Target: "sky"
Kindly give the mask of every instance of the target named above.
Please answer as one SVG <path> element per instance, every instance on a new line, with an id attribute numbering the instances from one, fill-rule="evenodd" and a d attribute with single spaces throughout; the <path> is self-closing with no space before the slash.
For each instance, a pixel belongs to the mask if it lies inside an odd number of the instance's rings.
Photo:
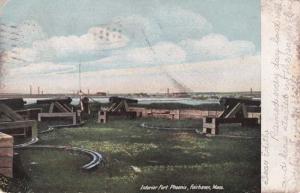
<path id="1" fill-rule="evenodd" d="M 260 0 L 184 0 L 57 0 L 53 1 L 45 0 L 9 0 L 1 9 L 0 28 L 2 79 L 1 92 L 21 92 L 28 93 L 30 85 L 34 88 L 35 93 L 38 87 L 46 93 L 76 92 L 81 87 L 82 91 L 120 93 L 143 92 L 166 92 L 167 88 L 172 92 L 192 91 L 197 92 L 222 92 L 239 91 L 260 90 Z M 79 68 L 81 72 L 79 78 Z"/>

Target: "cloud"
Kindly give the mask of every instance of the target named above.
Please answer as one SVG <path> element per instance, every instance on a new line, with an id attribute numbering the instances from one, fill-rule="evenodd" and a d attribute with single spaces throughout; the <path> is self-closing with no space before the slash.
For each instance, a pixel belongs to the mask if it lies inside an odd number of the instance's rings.
<path id="1" fill-rule="evenodd" d="M 12 49 L 5 52 L 6 58 L 5 56 L 6 62 L 11 62 L 11 60 L 16 58 L 20 61 L 12 61 L 15 63 L 21 63 L 22 65 L 26 65 L 35 62 L 53 61 L 57 61 L 65 59 L 70 59 L 77 56 L 84 55 L 91 55 L 104 50 L 114 49 L 126 46 L 127 42 L 129 41 L 128 38 L 123 35 L 119 32 L 110 30 L 100 27 L 91 27 L 87 33 L 80 36 L 70 35 L 72 36 L 55 36 L 47 39 L 37 40 L 33 41 L 32 46 L 28 47 L 17 47 Z"/>
<path id="2" fill-rule="evenodd" d="M 6 50 L 10 50 L 17 47 L 31 47 L 33 42 L 39 40 L 45 39 L 48 36 L 44 32 L 41 27 L 38 23 L 34 21 L 28 20 L 29 21 L 24 21 L 24 22 L 17 25 L 16 25 L 12 23 L 1 23 L 1 48 Z"/>
<path id="3" fill-rule="evenodd" d="M 167 42 L 160 42 L 151 47 L 139 48 L 133 49 L 128 52 L 126 58 L 130 61 L 134 61 L 137 63 L 156 63 L 165 64 L 177 62 L 181 62 L 185 61 L 185 51 L 179 46 L 173 43 Z"/>
<path id="4" fill-rule="evenodd" d="M 82 79 L 85 85 L 93 85 L 93 89 L 102 89 L 109 90 L 112 92 L 128 92 L 129 90 L 135 92 L 142 91 L 146 92 L 165 91 L 168 87 L 174 92 L 179 91 L 170 78 L 166 74 L 166 73 L 172 76 L 179 82 L 194 91 L 208 92 L 209 91 L 243 91 L 252 89 L 259 90 L 260 88 L 260 56 L 257 55 L 253 56 L 238 57 L 230 59 L 206 61 L 205 62 L 185 63 L 177 64 L 179 63 L 170 64 L 162 66 L 145 66 L 122 69 L 110 69 L 82 73 Z M 100 80 L 103 84 L 98 87 L 96 85 Z M 120 87 L 120 85 L 124 85 L 126 81 L 126 87 Z"/>
<path id="5" fill-rule="evenodd" d="M 133 15 L 125 17 L 119 18 L 115 18 L 113 21 L 121 26 L 127 36 L 132 40 L 131 43 L 137 45 L 142 43 L 145 45 L 146 41 L 153 43 L 163 40 L 164 41 L 168 41 L 177 42 L 189 38 L 199 38 L 208 33 L 212 31 L 212 24 L 199 14 L 193 12 L 179 7 L 164 7 L 162 6 L 158 9 L 153 10 L 154 14 L 150 17 L 146 17 L 139 15 Z"/>
<path id="6" fill-rule="evenodd" d="M 172 8 L 163 9 L 168 11 L 154 10 L 156 17 L 148 18 L 137 15 L 126 17 L 113 21 L 111 25 L 91 27 L 84 35 L 55 36 L 47 38 L 40 27 L 33 22 L 22 27 L 24 34 L 36 30 L 36 34 L 32 36 L 30 46 L 19 47 L 6 51 L 3 59 L 8 73 L 5 82 L 8 88 L 12 91 L 22 82 L 26 84 L 37 84 L 54 92 L 56 91 L 63 92 L 77 89 L 78 85 L 74 85 L 74 81 L 78 81 L 77 67 L 79 58 L 89 58 L 82 61 L 82 76 L 83 84 L 91 86 L 91 91 L 106 90 L 113 92 L 126 92 L 143 91 L 148 92 L 163 91 L 168 87 L 178 92 L 178 87 L 174 86 L 174 80 L 194 91 L 217 91 L 244 90 L 253 87 L 254 89 L 259 87 L 259 62 L 256 57 L 251 57 L 257 52 L 253 42 L 238 40 L 230 40 L 223 35 L 211 33 L 212 26 L 205 18 L 198 14 L 179 8 Z M 64 85 L 54 84 L 52 80 L 59 82 L 64 82 Z M 126 88 L 119 85 L 127 84 Z"/>
<path id="7" fill-rule="evenodd" d="M 178 44 L 183 47 L 186 51 L 190 61 L 201 60 L 210 60 L 219 59 L 232 58 L 242 56 L 253 55 L 257 52 L 255 46 L 252 42 L 237 40 L 233 41 L 229 41 L 228 38 L 220 34 L 210 34 L 199 39 L 188 39 L 182 41 Z"/>
<path id="8" fill-rule="evenodd" d="M 88 33 L 81 36 L 67 36 L 53 37 L 49 39 L 35 42 L 33 44 L 33 49 L 43 53 L 49 52 L 57 57 L 67 57 L 71 55 L 81 54 L 85 54 L 94 53 L 98 51 L 123 47 L 127 44 L 128 40 L 125 36 L 118 32 L 109 31 L 105 28 L 99 27 L 94 27 L 89 29 Z"/>
<path id="9" fill-rule="evenodd" d="M 253 43 L 248 41 L 239 41 L 241 40 L 230 41 L 224 36 L 220 34 L 210 34 L 198 39 L 189 39 L 179 42 L 178 44 L 170 42 L 160 42 L 150 47 L 143 47 L 116 51 L 111 53 L 111 56 L 91 62 L 86 63 L 86 66 L 98 69 L 124 68 L 132 66 L 147 66 L 151 65 L 153 66 L 160 65 L 177 64 L 187 62 L 197 62 L 213 60 L 218 60 L 249 56 L 256 55 L 256 49 Z"/>
<path id="10" fill-rule="evenodd" d="M 135 48 L 117 51 L 113 52 L 111 56 L 98 60 L 90 62 L 83 63 L 83 67 L 92 67 L 100 69 L 115 68 L 120 68 L 136 66 L 158 65 L 174 63 L 181 62 L 185 61 L 186 54 L 184 50 L 179 46 L 173 43 L 169 42 L 161 42 L 156 44 L 151 47 L 147 47 Z"/>
<path id="11" fill-rule="evenodd" d="M 76 69 L 77 68 L 73 65 L 62 64 L 58 64 L 47 62 L 43 62 L 45 63 L 33 63 L 29 65 L 11 69 L 8 71 L 8 75 L 11 77 L 29 77 L 36 76 L 40 77 L 46 74 L 58 74 L 63 73 L 74 72 Z"/>
<path id="12" fill-rule="evenodd" d="M 211 32 L 212 28 L 212 24 L 208 21 L 201 15 L 185 9 L 178 7 L 161 7 L 155 14 L 154 22 L 156 22 L 161 30 L 162 31 L 163 39 L 175 41 L 183 40 L 189 38 L 197 38 L 201 37 L 205 34 Z"/>
<path id="13" fill-rule="evenodd" d="M 132 16 L 128 16 L 120 18 L 115 18 L 113 19 L 113 23 L 118 24 L 123 33 L 132 41 L 130 42 L 132 46 L 141 45 L 145 45 L 146 41 L 145 37 L 146 38 L 151 42 L 155 42 L 159 40 L 161 36 L 161 31 L 160 33 L 159 27 L 153 20 L 139 15 L 130 15 Z"/>
<path id="14" fill-rule="evenodd" d="M 23 66 L 36 61 L 39 61 L 40 57 L 38 51 L 30 48 L 26 48 L 18 47 L 17 48 L 13 48 L 12 50 L 4 52 L 3 61 L 5 66 L 9 68 L 19 66 Z"/>
<path id="15" fill-rule="evenodd" d="M 26 21 L 17 26 L 17 32 L 22 38 L 20 39 L 21 45 L 22 46 L 27 47 L 31 46 L 34 41 L 41 40 L 47 38 L 47 34 L 43 31 L 42 27 L 35 21 L 31 20 L 27 20 L 29 21 Z"/>
<path id="16" fill-rule="evenodd" d="M 165 71 L 177 79 L 176 80 L 190 88 L 191 90 L 200 92 L 217 91 L 240 91 L 253 89 L 254 90 L 260 90 L 260 56 L 247 56 L 230 59 L 191 63 L 174 64 L 164 65 L 163 68 L 156 66 L 148 66 L 120 69 L 116 69 L 98 70 L 82 73 L 82 84 L 87 86 L 83 89 L 90 89 L 91 92 L 101 91 L 120 92 L 149 92 L 166 91 L 166 88 L 170 88 L 172 92 L 177 92 L 178 90 L 171 80 L 166 76 Z M 20 89 L 19 84 L 28 85 L 32 84 L 38 85 L 47 92 L 68 92 L 78 89 L 78 74 L 72 73 L 70 74 L 52 74 L 47 78 L 43 75 L 38 75 L 31 77 L 28 76 L 21 79 L 15 79 L 13 75 L 6 83 L 11 92 Z M 49 77 L 57 82 L 62 82 L 65 84 L 53 84 L 53 81 L 49 81 Z M 21 88 L 26 92 L 29 88 Z"/>
<path id="17" fill-rule="evenodd" d="M 69 62 L 74 61 L 78 62 L 82 58 L 93 61 L 86 64 L 92 67 L 122 67 L 132 65 L 155 65 L 172 63 L 190 61 L 192 62 L 213 59 L 220 59 L 251 54 L 255 51 L 255 47 L 252 42 L 242 41 L 229 41 L 225 36 L 218 34 L 211 34 L 202 36 L 212 30 L 212 25 L 205 18 L 200 15 L 175 6 L 154 10 L 156 16 L 152 18 L 147 18 L 137 15 L 114 19 L 110 25 L 106 25 L 90 28 L 87 33 L 80 36 L 71 35 L 69 36 L 57 36 L 41 39 L 46 36 L 40 26 L 35 21 L 27 21 L 17 27 L 26 34 L 34 34 L 29 38 L 32 43 L 31 47 L 18 47 L 6 52 L 6 61 L 14 64 L 10 66 L 27 65 L 31 63 L 54 62 Z M 104 52 L 104 55 L 99 54 Z"/>

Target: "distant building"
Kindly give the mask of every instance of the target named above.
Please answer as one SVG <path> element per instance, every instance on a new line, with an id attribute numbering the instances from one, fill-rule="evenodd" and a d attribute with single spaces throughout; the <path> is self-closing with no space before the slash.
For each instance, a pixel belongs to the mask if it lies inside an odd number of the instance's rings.
<path id="1" fill-rule="evenodd" d="M 176 93 L 172 93 L 171 96 L 174 97 L 180 97 L 181 98 L 190 97 L 190 95 L 188 93 L 184 92 L 174 92 Z"/>
<path id="2" fill-rule="evenodd" d="M 96 95 L 101 96 L 107 96 L 107 93 L 105 92 L 96 92 Z"/>
<path id="3" fill-rule="evenodd" d="M 146 93 L 134 93 L 133 96 L 140 97 L 148 97 L 150 96 Z"/>

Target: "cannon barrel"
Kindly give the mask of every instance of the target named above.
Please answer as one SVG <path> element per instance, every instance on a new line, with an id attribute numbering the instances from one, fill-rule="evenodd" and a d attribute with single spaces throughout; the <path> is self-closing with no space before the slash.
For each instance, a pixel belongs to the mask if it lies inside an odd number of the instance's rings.
<path id="1" fill-rule="evenodd" d="M 113 96 L 115 97 L 110 97 L 109 100 L 110 103 L 120 103 L 121 101 L 125 101 L 129 104 L 134 104 L 138 103 L 138 101 L 134 99 L 119 97 Z"/>
<path id="2" fill-rule="evenodd" d="M 242 103 L 249 106 L 259 106 L 261 105 L 261 101 L 259 100 L 248 99 L 242 98 L 234 98 L 226 97 L 222 97 L 220 100 L 220 104 L 226 106 L 230 105 L 231 106 L 236 105 L 238 103 Z"/>
<path id="3" fill-rule="evenodd" d="M 58 102 L 62 104 L 70 104 L 72 102 L 72 98 L 70 97 L 64 97 L 62 98 L 57 98 L 45 99 L 37 100 L 37 104 L 49 104 L 54 102 Z"/>
<path id="4" fill-rule="evenodd" d="M 22 99 L 24 98 L 10 98 L 8 99 L 0 99 L 0 103 L 4 104 L 8 106 L 12 109 L 14 110 L 23 109 L 25 104 L 27 103 Z"/>

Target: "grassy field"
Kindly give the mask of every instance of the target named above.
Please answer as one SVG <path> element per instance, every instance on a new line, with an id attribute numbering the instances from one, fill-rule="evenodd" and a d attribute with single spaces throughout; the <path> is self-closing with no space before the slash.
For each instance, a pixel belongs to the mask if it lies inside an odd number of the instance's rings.
<path id="1" fill-rule="evenodd" d="M 170 132 L 140 128 L 139 124 L 145 122 L 155 125 L 171 127 L 201 127 L 201 121 L 194 120 L 176 121 L 157 119 L 140 119 L 136 120 L 114 120 L 106 124 L 98 124 L 90 120 L 85 126 L 78 128 L 68 128 L 57 130 L 51 133 L 41 135 L 39 144 L 67 145 L 88 148 L 102 153 L 105 157 L 106 164 L 93 171 L 88 172 L 80 169 L 82 165 L 88 161 L 88 157 L 64 151 L 52 150 L 19 150 L 19 158 L 22 162 L 19 178 L 27 185 L 21 187 L 23 192 L 46 193 L 73 193 L 77 192 L 92 193 L 126 193 L 149 192 L 170 192 L 174 193 L 193 192 L 205 192 L 248 193 L 260 192 L 260 128 L 243 128 L 239 126 L 227 126 L 221 127 L 221 134 L 256 137 L 252 139 L 217 137 L 202 137 L 193 133 Z M 190 187 L 190 184 L 210 186 L 216 185 L 223 186 L 224 190 L 213 190 L 209 191 L 199 190 L 178 190 L 170 189 L 162 191 L 143 191 L 139 189 L 143 185 L 180 185 Z"/>

